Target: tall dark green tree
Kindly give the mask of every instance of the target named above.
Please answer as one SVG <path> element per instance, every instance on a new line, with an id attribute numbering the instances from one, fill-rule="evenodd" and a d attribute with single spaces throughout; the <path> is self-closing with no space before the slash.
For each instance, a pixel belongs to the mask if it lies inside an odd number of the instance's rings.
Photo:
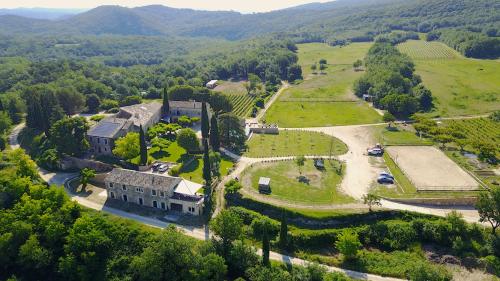
<path id="1" fill-rule="evenodd" d="M 217 118 L 215 114 L 213 114 L 211 118 L 210 131 L 209 140 L 213 151 L 218 152 L 220 151 L 220 143 L 219 136 L 218 123 Z"/>
<path id="2" fill-rule="evenodd" d="M 279 244 L 281 248 L 281 249 L 285 249 L 287 247 L 288 241 L 288 233 L 287 220 L 286 213 L 282 211 L 282 215 L 280 229 Z"/>
<path id="3" fill-rule="evenodd" d="M 203 139 L 204 152 L 203 159 L 203 179 L 205 180 L 205 184 L 207 187 L 210 186 L 211 182 L 211 167 L 209 155 L 209 148 L 207 139 Z M 209 195 L 211 194 L 206 194 Z"/>
<path id="4" fill-rule="evenodd" d="M 1 99 L 0 100 L 0 111 L 4 111 L 5 109 L 3 105 L 3 103 Z"/>
<path id="5" fill-rule="evenodd" d="M 148 160 L 147 148 L 146 143 L 145 134 L 141 124 L 140 129 L 139 135 L 140 147 L 140 164 L 142 165 L 146 165 Z"/>
<path id="6" fill-rule="evenodd" d="M 202 111 L 201 122 L 201 126 L 202 138 L 207 139 L 209 136 L 209 121 L 207 109 L 206 104 L 206 102 L 202 102 Z"/>
<path id="7" fill-rule="evenodd" d="M 270 262 L 269 258 L 270 254 L 270 244 L 267 227 L 265 227 L 263 232 L 262 239 L 262 264 L 265 266 L 270 266 Z"/>
<path id="8" fill-rule="evenodd" d="M 170 110 L 169 102 L 168 91 L 167 87 L 166 86 L 163 90 L 163 96 L 162 94 L 163 104 L 162 111 L 163 115 L 168 115 Z"/>

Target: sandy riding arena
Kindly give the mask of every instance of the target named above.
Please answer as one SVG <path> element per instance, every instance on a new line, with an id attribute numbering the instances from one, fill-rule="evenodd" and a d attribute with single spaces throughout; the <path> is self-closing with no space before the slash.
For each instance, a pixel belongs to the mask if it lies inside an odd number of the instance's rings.
<path id="1" fill-rule="evenodd" d="M 477 190 L 479 186 L 478 182 L 470 175 L 449 158 L 442 152 L 436 148 L 431 146 L 394 146 L 387 148 L 387 152 L 414 185 L 418 191 L 462 191 Z"/>

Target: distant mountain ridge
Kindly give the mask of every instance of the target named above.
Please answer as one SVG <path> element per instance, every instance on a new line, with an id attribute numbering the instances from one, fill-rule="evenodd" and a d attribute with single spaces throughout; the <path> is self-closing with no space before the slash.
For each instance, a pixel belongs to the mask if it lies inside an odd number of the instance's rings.
<path id="1" fill-rule="evenodd" d="M 45 19 L 52 20 L 61 19 L 75 15 L 86 11 L 88 9 L 63 9 L 41 8 L 16 8 L 12 9 L 0 9 L 0 15 L 6 15 L 17 16 L 36 19 Z"/>
<path id="2" fill-rule="evenodd" d="M 264 13 L 246 14 L 229 11 L 203 11 L 188 9 L 179 9 L 158 5 L 130 8 L 118 6 L 101 6 L 88 11 L 57 20 L 37 19 L 8 15 L 0 16 L 0 34 L 45 34 L 98 35 L 103 34 L 161 36 L 212 37 L 235 40 L 273 33 L 285 33 L 313 41 L 343 38 L 362 40 L 379 33 L 396 29 L 426 32 L 436 28 L 457 27 L 491 26 L 500 28 L 500 3 L 496 0 L 340 0 L 326 3 L 312 3 L 291 8 Z"/>

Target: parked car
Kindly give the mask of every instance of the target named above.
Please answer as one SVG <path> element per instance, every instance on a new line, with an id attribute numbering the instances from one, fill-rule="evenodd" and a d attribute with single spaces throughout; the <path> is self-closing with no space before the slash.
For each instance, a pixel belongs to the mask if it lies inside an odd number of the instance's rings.
<path id="1" fill-rule="evenodd" d="M 390 178 L 394 180 L 394 176 L 389 173 L 384 171 L 385 172 L 381 172 L 379 176 L 381 177 L 385 177 Z"/>
<path id="2" fill-rule="evenodd" d="M 378 176 L 377 182 L 380 184 L 394 184 L 394 179 L 392 178 L 381 176 L 379 178 Z"/>
<path id="3" fill-rule="evenodd" d="M 152 166 L 152 170 L 154 171 L 158 171 L 159 167 L 163 164 L 159 163 L 154 163 Z"/>
<path id="4" fill-rule="evenodd" d="M 379 148 L 372 148 L 367 150 L 368 154 L 368 155 L 375 156 L 379 156 L 383 155 L 384 152 L 383 149 Z"/>
<path id="5" fill-rule="evenodd" d="M 168 165 L 164 164 L 162 164 L 158 169 L 159 172 L 162 173 L 166 172 L 168 169 Z"/>

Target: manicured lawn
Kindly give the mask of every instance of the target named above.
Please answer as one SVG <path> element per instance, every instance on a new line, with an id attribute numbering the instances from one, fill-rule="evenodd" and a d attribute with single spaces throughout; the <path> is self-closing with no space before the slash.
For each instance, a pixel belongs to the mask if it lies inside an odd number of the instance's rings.
<path id="1" fill-rule="evenodd" d="M 185 149 L 179 146 L 178 146 L 177 142 L 173 142 L 165 151 L 160 151 L 156 148 L 152 148 L 148 150 L 149 156 L 152 161 L 160 161 L 178 163 L 182 163 L 183 165 L 180 176 L 183 178 L 199 183 L 203 183 L 202 172 L 203 166 L 203 162 L 202 155 L 187 155 Z M 220 170 L 221 176 L 227 175 L 227 170 L 233 166 L 233 162 L 228 159 L 223 157 L 221 164 Z M 139 156 L 130 162 L 137 164 L 139 161 Z M 188 161 L 193 158 L 195 159 L 192 161 Z"/>
<path id="2" fill-rule="evenodd" d="M 344 47 L 331 47 L 325 44 L 317 43 L 298 44 L 299 63 L 302 67 L 305 80 L 288 88 L 265 114 L 266 123 L 276 123 L 282 127 L 311 127 L 376 123 L 381 121 L 379 114 L 364 102 L 359 100 L 352 93 L 352 86 L 355 80 L 364 73 L 354 71 L 352 65 L 357 59 L 363 59 L 372 43 L 354 43 Z M 312 74 L 311 65 L 323 58 L 327 60 L 328 64 L 324 74 Z"/>
<path id="3" fill-rule="evenodd" d="M 268 124 L 276 123 L 281 127 L 316 127 L 341 125 L 369 124 L 382 122 L 381 116 L 364 102 L 277 102 L 266 112 L 265 119 Z"/>
<path id="4" fill-rule="evenodd" d="M 271 179 L 271 188 L 272 192 L 269 196 L 288 201 L 315 204 L 337 204 L 354 202 L 354 199 L 342 193 L 338 190 L 338 186 L 341 182 L 342 176 L 337 174 L 336 170 L 333 165 L 338 166 L 337 161 L 332 165 L 329 161 L 325 161 L 326 170 L 322 171 L 315 168 L 312 160 L 307 160 L 302 168 L 302 174 L 306 180 L 300 182 L 298 178 L 300 175 L 298 167 L 294 161 L 285 161 L 267 164 L 255 165 L 243 173 L 242 182 L 247 188 L 249 184 L 252 188 L 258 190 L 258 182 L 260 177 L 267 177 Z"/>
<path id="5" fill-rule="evenodd" d="M 434 143 L 432 141 L 424 138 L 420 139 L 410 125 L 404 126 L 399 125 L 396 127 L 393 126 L 391 130 L 385 125 L 378 125 L 372 127 L 374 137 L 377 141 L 383 145 L 431 145 Z"/>
<path id="6" fill-rule="evenodd" d="M 190 180 L 194 182 L 200 183 L 204 183 L 203 176 L 203 160 L 201 155 L 193 156 L 194 160 L 185 165 L 182 166 L 180 175 L 182 178 Z M 223 158 L 221 162 L 220 171 L 222 177 L 228 174 L 228 170 L 233 167 L 233 162 L 227 158 Z"/>
<path id="7" fill-rule="evenodd" d="M 310 132 L 290 130 L 280 131 L 278 135 L 260 134 L 254 134 L 251 139 L 247 142 L 248 149 L 243 156 L 252 157 L 262 157 L 285 156 L 310 155 L 319 155 L 324 156 L 329 155 L 331 150 L 332 155 L 340 155 L 347 152 L 347 146 L 337 138 L 334 138 L 327 135 L 315 132 Z"/>
<path id="8" fill-rule="evenodd" d="M 434 116 L 451 116 L 477 114 L 486 113 L 500 109 L 500 79 L 497 78 L 500 71 L 500 62 L 492 60 L 469 59 L 462 56 L 443 44 L 438 43 L 430 45 L 424 41 L 410 41 L 403 44 L 398 48 L 413 57 L 416 65 L 416 73 L 421 75 L 423 82 L 432 92 L 435 99 L 436 110 L 428 114 Z"/>

